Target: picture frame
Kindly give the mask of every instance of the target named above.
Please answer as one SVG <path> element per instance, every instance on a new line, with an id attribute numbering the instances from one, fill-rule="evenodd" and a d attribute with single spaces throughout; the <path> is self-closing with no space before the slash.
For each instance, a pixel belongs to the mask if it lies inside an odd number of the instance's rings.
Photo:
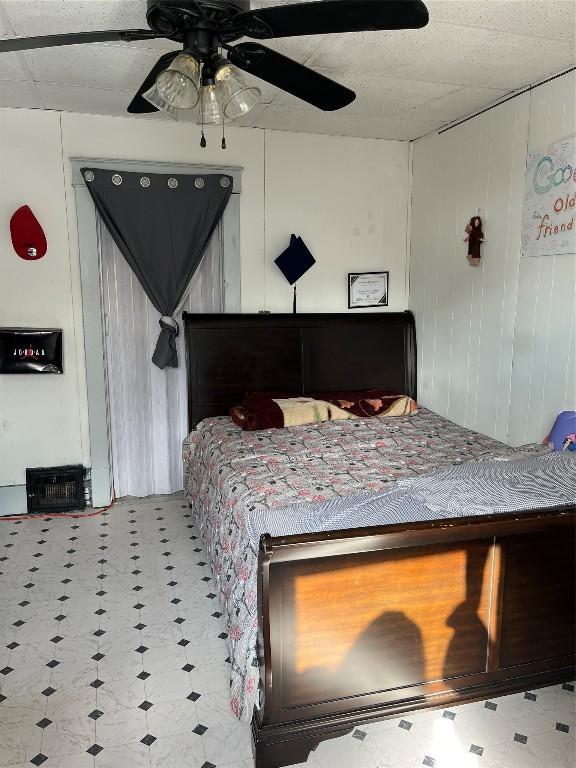
<path id="1" fill-rule="evenodd" d="M 0 328 L 0 374 L 63 374 L 63 348 L 62 329 L 8 328 Z"/>
<path id="2" fill-rule="evenodd" d="M 348 273 L 348 309 L 383 307 L 388 306 L 389 288 L 389 271 L 378 271 L 374 272 L 362 272 Z"/>

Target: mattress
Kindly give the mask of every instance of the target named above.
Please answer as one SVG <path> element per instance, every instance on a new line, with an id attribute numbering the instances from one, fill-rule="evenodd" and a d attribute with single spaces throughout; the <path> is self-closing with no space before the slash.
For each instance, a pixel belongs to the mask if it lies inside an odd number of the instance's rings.
<path id="1" fill-rule="evenodd" d="M 203 538 L 229 630 L 232 711 L 241 719 L 249 720 L 256 700 L 259 677 L 259 666 L 256 652 L 257 632 L 257 543 L 248 523 L 274 513 L 281 518 L 284 508 L 327 504 L 340 498 L 368 492 L 378 494 L 401 482 L 466 462 L 513 454 L 514 450 L 488 437 L 467 430 L 425 409 L 420 409 L 418 413 L 404 417 L 361 419 L 323 422 L 305 426 L 244 433 L 226 416 L 203 420 L 185 441 L 183 446 L 185 491 Z M 347 527 L 355 527 L 349 516 Z"/>

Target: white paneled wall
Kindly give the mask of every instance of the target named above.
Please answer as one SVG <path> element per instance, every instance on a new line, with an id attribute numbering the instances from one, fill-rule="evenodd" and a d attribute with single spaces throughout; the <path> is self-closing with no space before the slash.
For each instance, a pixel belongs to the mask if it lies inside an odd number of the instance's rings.
<path id="1" fill-rule="evenodd" d="M 512 386 L 512 396 L 509 431 L 510 443 L 519 444 L 541 438 L 550 428 L 559 409 L 576 409 L 575 317 L 576 313 L 576 257 L 572 255 L 520 259 Z M 573 73 L 532 92 L 528 142 L 528 149 L 530 153 L 558 139 L 576 134 L 576 118 L 575 101 L 576 77 Z"/>
<path id="2" fill-rule="evenodd" d="M 292 304 L 292 289 L 272 260 L 288 246 L 290 232 L 301 235 L 316 259 L 316 265 L 298 281 L 298 308 L 300 312 L 347 312 L 347 272 L 389 270 L 389 305 L 385 311 L 403 311 L 407 306 L 406 274 L 409 142 L 371 141 L 358 142 L 346 137 L 305 135 L 271 131 L 266 135 L 266 185 L 265 280 L 267 309 L 278 312 L 290 312 Z"/>
<path id="3" fill-rule="evenodd" d="M 419 401 L 457 423 L 506 441 L 514 330 L 514 323 L 522 197 L 522 171 L 526 152 L 528 97 L 523 96 L 441 135 L 416 143 L 413 158 L 412 240 L 410 274 L 410 305 L 416 316 L 419 357 Z M 475 269 L 468 264 L 464 227 L 479 210 L 486 225 L 481 266 Z"/>
<path id="4" fill-rule="evenodd" d="M 576 272 L 574 255 L 521 259 L 518 289 L 518 305 L 516 323 L 509 433 L 511 443 L 520 444 L 542 438 L 549 430 L 559 410 L 576 408 L 575 371 L 575 298 Z"/>
<path id="5" fill-rule="evenodd" d="M 560 408 L 574 407 L 574 256 L 527 259 L 520 257 L 520 234 L 526 151 L 575 133 L 574 102 L 575 73 L 570 74 L 512 100 L 445 133 L 415 142 L 413 157 L 410 275 L 410 306 L 417 320 L 419 393 L 420 402 L 460 424 L 513 444 L 542 440 Z M 480 268 L 468 266 L 463 232 L 468 219 L 478 213 L 483 217 L 485 240 Z"/>

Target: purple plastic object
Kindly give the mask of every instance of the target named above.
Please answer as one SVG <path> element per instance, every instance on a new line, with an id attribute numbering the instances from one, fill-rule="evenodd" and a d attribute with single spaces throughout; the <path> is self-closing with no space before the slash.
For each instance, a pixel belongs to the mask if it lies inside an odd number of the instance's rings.
<path id="1" fill-rule="evenodd" d="M 562 451 L 565 439 L 571 433 L 576 433 L 576 411 L 562 411 L 558 416 L 546 441 L 553 444 L 555 451 Z"/>

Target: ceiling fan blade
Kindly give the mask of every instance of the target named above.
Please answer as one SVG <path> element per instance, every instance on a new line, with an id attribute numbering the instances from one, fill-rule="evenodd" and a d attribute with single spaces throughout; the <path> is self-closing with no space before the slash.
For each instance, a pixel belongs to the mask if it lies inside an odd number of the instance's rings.
<path id="1" fill-rule="evenodd" d="M 258 43 L 242 43 L 228 49 L 228 59 L 235 66 L 325 111 L 331 111 L 343 108 L 352 102 L 357 97 L 353 91 L 307 67 L 289 58 Z"/>
<path id="2" fill-rule="evenodd" d="M 4 39 L 0 41 L 0 53 L 14 51 L 20 51 L 68 45 L 117 41 L 129 42 L 138 40 L 151 39 L 159 36 L 151 30 L 110 30 L 108 31 L 101 31 L 67 34 L 61 34 L 33 37 Z"/>
<path id="3" fill-rule="evenodd" d="M 309 2 L 262 8 L 239 14 L 234 19 L 234 26 L 238 25 L 245 35 L 259 39 L 306 35 L 368 31 L 420 28 L 425 26 L 429 20 L 427 8 L 422 0 L 324 0 L 320 2 Z"/>
<path id="4" fill-rule="evenodd" d="M 158 60 L 141 85 L 128 107 L 127 111 L 134 114 L 151 113 L 159 110 L 144 98 L 142 94 L 150 89 L 154 84 L 159 73 L 168 67 L 180 52 L 177 50 L 165 54 Z"/>

